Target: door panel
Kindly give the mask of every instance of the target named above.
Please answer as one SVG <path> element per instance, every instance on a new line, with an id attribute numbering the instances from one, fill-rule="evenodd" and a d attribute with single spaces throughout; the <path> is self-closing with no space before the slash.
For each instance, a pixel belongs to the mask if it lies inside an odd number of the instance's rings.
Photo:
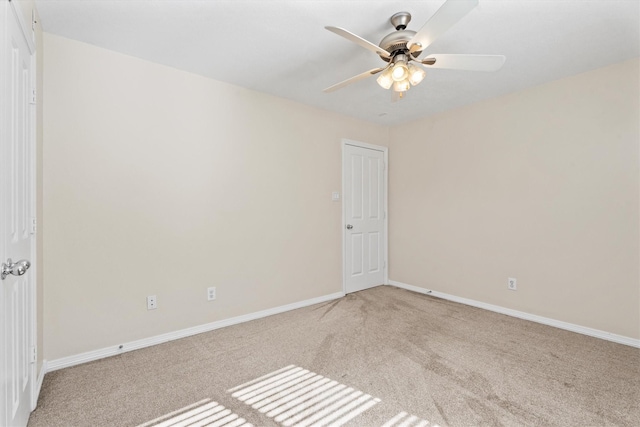
<path id="1" fill-rule="evenodd" d="M 380 250 L 381 241 L 379 232 L 370 232 L 368 237 L 369 245 L 368 251 L 369 255 L 369 273 L 378 273 L 381 269 L 380 261 L 381 257 Z"/>
<path id="2" fill-rule="evenodd" d="M 385 279 L 384 261 L 386 256 L 385 251 L 385 221 L 384 214 L 386 198 L 384 192 L 384 151 L 346 144 L 343 152 L 345 169 L 343 174 L 344 182 L 345 223 L 348 227 L 344 229 L 345 235 L 345 293 L 354 292 L 383 284 Z"/>
<path id="3" fill-rule="evenodd" d="M 362 233 L 351 233 L 352 249 L 352 259 L 351 276 L 358 276 L 363 274 L 363 258 L 364 250 L 363 243 L 364 245 L 363 237 Z"/>
<path id="4" fill-rule="evenodd" d="M 31 94 L 32 80 L 32 52 L 19 21 L 15 2 L 0 0 L 0 29 L 1 33 L 0 54 L 0 133 L 0 263 L 7 263 L 10 257 L 14 262 L 31 257 L 33 236 L 30 229 L 33 201 L 33 131 Z M 30 412 L 33 375 L 32 363 L 34 282 L 32 272 L 28 271 L 23 276 L 10 275 L 0 282 L 0 365 L 2 381 L 0 385 L 0 424 L 10 426 L 25 426 Z"/>
<path id="5" fill-rule="evenodd" d="M 350 184 L 351 202 L 351 219 L 363 219 L 363 182 L 362 178 L 363 168 L 363 156 L 358 154 L 351 153 L 350 155 L 351 169 L 350 178 L 351 186 Z"/>
<path id="6" fill-rule="evenodd" d="M 380 192 L 382 187 L 381 182 L 382 171 L 381 169 L 382 161 L 376 157 L 376 158 L 368 158 L 369 166 L 369 199 L 368 197 L 369 205 L 368 211 L 370 220 L 375 220 L 381 219 L 381 196 Z"/>

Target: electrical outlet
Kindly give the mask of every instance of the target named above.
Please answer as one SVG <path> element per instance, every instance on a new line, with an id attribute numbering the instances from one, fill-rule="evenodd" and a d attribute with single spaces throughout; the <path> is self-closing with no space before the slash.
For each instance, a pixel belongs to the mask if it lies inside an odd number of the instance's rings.
<path id="1" fill-rule="evenodd" d="M 511 290 L 517 290 L 517 282 L 516 278 L 508 278 L 508 289 Z"/>
<path id="2" fill-rule="evenodd" d="M 152 296 L 147 296 L 147 308 L 148 310 L 152 310 L 157 308 L 157 299 L 155 295 L 150 295 Z"/>
<path id="3" fill-rule="evenodd" d="M 216 288 L 214 287 L 211 287 L 207 288 L 207 300 L 210 301 L 215 300 L 216 298 Z"/>

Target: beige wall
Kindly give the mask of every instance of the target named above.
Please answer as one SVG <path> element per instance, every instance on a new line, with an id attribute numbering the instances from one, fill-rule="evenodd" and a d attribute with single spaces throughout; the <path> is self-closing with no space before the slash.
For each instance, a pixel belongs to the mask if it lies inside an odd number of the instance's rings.
<path id="1" fill-rule="evenodd" d="M 637 59 L 554 82 L 392 129 L 390 136 L 390 276 L 393 280 L 634 338 L 640 338 L 639 219 L 639 63 Z M 507 277 L 518 279 L 518 291 L 507 291 Z"/>
<path id="2" fill-rule="evenodd" d="M 331 202 L 331 192 L 340 189 L 341 137 L 390 146 L 390 279 L 639 339 L 639 199 L 638 60 L 626 62 L 391 129 L 376 126 L 45 33 L 44 142 L 44 265 L 46 286 L 43 325 L 45 358 L 51 360 L 341 291 L 340 203 Z M 145 296 L 157 294 L 159 309 L 147 312 Z M 218 300 L 206 302 L 205 288 L 217 286 Z M 506 290 L 507 277 L 518 278 L 518 292 Z"/>
<path id="3" fill-rule="evenodd" d="M 331 192 L 341 188 L 341 137 L 386 145 L 388 129 L 359 121 L 45 33 L 44 201 L 46 296 L 44 321 L 45 357 L 50 360 L 341 291 L 341 204 L 331 201 Z M 147 312 L 145 297 L 157 294 L 159 309 Z M 217 286 L 217 301 L 206 302 L 206 287 Z"/>

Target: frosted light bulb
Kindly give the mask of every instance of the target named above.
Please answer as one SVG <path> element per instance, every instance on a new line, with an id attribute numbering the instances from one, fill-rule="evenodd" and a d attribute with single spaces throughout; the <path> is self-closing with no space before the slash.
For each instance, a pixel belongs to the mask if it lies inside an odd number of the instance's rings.
<path id="1" fill-rule="evenodd" d="M 394 65 L 392 73 L 392 77 L 395 82 L 398 82 L 404 80 L 408 77 L 408 70 L 405 64 L 401 62 L 399 62 Z"/>
<path id="2" fill-rule="evenodd" d="M 418 84 L 423 80 L 426 75 L 426 74 L 425 70 L 420 67 L 410 64 L 408 68 L 409 75 L 409 79 L 410 83 L 414 86 Z"/>
<path id="3" fill-rule="evenodd" d="M 390 89 L 390 88 L 394 82 L 391 75 L 393 71 L 389 68 L 384 71 L 381 74 L 377 79 L 378 84 L 383 88 L 386 89 Z"/>
<path id="4" fill-rule="evenodd" d="M 405 80 L 395 82 L 393 85 L 393 90 L 396 92 L 403 92 L 407 91 L 410 87 L 410 83 L 409 81 L 405 79 Z"/>

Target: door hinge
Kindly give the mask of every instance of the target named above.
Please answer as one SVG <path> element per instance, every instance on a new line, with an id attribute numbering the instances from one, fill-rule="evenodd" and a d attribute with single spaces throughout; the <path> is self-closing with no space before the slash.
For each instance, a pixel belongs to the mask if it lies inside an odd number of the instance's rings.
<path id="1" fill-rule="evenodd" d="M 37 220 L 36 218 L 32 218 L 31 221 L 31 234 L 35 234 L 37 229 Z"/>
<path id="2" fill-rule="evenodd" d="M 383 219 L 386 219 L 386 211 L 383 211 Z"/>
<path id="3" fill-rule="evenodd" d="M 386 269 L 387 264 L 385 259 L 383 262 L 383 269 Z"/>
<path id="4" fill-rule="evenodd" d="M 34 345 L 31 349 L 31 363 L 36 363 L 37 359 L 37 347 L 35 346 Z"/>
<path id="5" fill-rule="evenodd" d="M 30 103 L 31 105 L 36 104 L 36 90 L 34 87 L 31 92 Z"/>

